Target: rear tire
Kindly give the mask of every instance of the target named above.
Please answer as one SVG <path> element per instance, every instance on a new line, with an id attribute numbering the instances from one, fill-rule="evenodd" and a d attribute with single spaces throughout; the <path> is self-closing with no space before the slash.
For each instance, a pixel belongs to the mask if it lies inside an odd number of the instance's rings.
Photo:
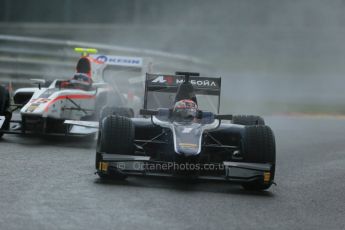
<path id="1" fill-rule="evenodd" d="M 273 132 L 270 127 L 262 125 L 258 126 L 249 126 L 245 127 L 245 133 L 243 141 L 243 152 L 244 162 L 257 163 L 269 163 L 273 165 L 273 166 L 270 172 L 271 174 L 269 182 L 264 182 L 263 179 L 258 180 L 242 184 L 243 188 L 247 190 L 265 190 L 269 188 L 272 184 L 274 179 L 275 173 L 276 153 L 275 144 L 275 140 Z"/>
<path id="2" fill-rule="evenodd" d="M 265 125 L 264 119 L 262 117 L 254 115 L 234 115 L 233 118 L 232 123 L 235 124 L 250 126 L 251 125 Z"/>
<path id="3" fill-rule="evenodd" d="M 126 117 L 120 116 L 115 116 L 111 115 L 104 118 L 101 124 L 100 134 L 99 136 L 98 145 L 99 152 L 111 154 L 118 154 L 129 155 L 133 154 L 134 150 L 134 125 L 130 119 Z"/>

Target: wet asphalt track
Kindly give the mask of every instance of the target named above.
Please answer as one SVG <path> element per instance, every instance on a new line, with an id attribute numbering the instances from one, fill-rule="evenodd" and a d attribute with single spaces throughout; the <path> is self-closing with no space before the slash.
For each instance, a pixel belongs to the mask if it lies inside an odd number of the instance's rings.
<path id="1" fill-rule="evenodd" d="M 267 122 L 273 129 L 276 135 L 278 164 L 276 178 L 277 186 L 273 187 L 267 192 L 246 192 L 238 186 L 222 183 L 195 183 L 172 180 L 131 178 L 127 182 L 117 183 L 102 183 L 94 174 L 94 145 L 67 140 L 44 140 L 37 138 L 26 139 L 15 136 L 5 136 L 0 143 L 0 229 L 36 229 L 103 229 L 266 229 L 345 229 L 345 120 L 326 118 L 303 118 L 267 117 Z"/>

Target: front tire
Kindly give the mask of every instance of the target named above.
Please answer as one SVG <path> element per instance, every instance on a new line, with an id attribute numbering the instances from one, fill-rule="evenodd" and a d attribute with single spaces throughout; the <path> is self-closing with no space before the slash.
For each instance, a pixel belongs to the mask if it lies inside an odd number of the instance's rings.
<path id="1" fill-rule="evenodd" d="M 248 182 L 241 185 L 247 190 L 265 190 L 269 188 L 273 184 L 275 173 L 276 155 L 275 140 L 273 132 L 270 127 L 262 125 L 258 126 L 249 126 L 245 127 L 245 132 L 243 140 L 243 152 L 244 162 L 255 163 L 267 163 L 272 164 L 272 168 L 270 172 L 270 179 L 268 182 L 264 182 L 263 178 L 256 180 L 252 182 Z"/>
<path id="2" fill-rule="evenodd" d="M 99 151 L 103 153 L 114 154 L 118 154 L 129 155 L 133 154 L 134 150 L 134 125 L 130 118 L 125 117 L 121 116 L 115 116 L 111 115 L 103 119 L 101 123 L 101 128 L 99 137 L 98 146 Z"/>
<path id="3" fill-rule="evenodd" d="M 99 168 L 100 163 L 102 160 L 102 153 L 113 154 L 130 155 L 134 153 L 134 125 L 130 118 L 119 116 L 110 115 L 104 118 L 101 123 L 97 144 L 97 149 L 95 162 L 95 166 L 98 174 L 101 179 L 115 179 L 122 180 L 126 178 L 126 175 L 114 169 L 110 170 L 113 172 L 109 172 L 109 167 L 107 172 L 102 172 Z"/>

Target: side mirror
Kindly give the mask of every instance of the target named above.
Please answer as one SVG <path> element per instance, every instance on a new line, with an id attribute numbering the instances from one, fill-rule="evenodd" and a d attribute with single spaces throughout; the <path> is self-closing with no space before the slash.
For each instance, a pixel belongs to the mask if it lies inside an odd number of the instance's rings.
<path id="1" fill-rule="evenodd" d="M 32 83 L 32 84 L 37 85 L 38 85 L 38 88 L 41 89 L 41 86 L 45 84 L 46 82 L 46 80 L 42 79 L 30 79 Z"/>

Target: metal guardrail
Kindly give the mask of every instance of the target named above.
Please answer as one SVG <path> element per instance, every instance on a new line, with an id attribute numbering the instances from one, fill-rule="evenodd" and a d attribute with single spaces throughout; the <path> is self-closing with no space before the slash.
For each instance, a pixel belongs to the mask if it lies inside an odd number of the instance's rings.
<path id="1" fill-rule="evenodd" d="M 78 55 L 73 50 L 74 47 L 90 47 L 99 49 L 99 53 L 128 56 L 139 56 L 152 61 L 154 72 L 173 72 L 176 70 L 190 70 L 202 72 L 209 72 L 209 66 L 197 58 L 144 49 L 136 49 L 127 47 L 107 45 L 102 44 L 78 41 L 65 40 L 18 36 L 4 35 L 0 35 L 0 80 L 10 80 L 14 82 L 24 81 L 30 78 L 62 78 L 72 76 Z"/>

